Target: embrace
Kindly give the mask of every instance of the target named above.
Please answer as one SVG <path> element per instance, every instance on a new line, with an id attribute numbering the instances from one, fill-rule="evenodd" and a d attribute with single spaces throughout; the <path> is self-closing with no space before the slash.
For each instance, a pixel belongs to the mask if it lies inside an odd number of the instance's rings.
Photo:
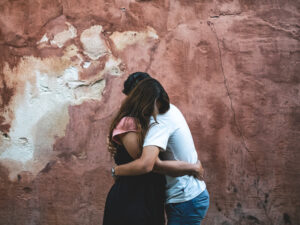
<path id="1" fill-rule="evenodd" d="M 123 93 L 127 96 L 113 120 L 109 132 L 109 150 L 113 157 L 117 166 L 112 168 L 112 175 L 116 180 L 107 196 L 103 221 L 103 225 L 165 225 L 165 208 L 166 212 L 168 225 L 199 225 L 206 214 L 209 206 L 209 195 L 203 177 L 203 169 L 198 157 L 190 130 L 183 115 L 178 108 L 170 103 L 168 95 L 158 80 L 151 78 L 147 73 L 137 72 L 130 75 L 124 83 Z"/>

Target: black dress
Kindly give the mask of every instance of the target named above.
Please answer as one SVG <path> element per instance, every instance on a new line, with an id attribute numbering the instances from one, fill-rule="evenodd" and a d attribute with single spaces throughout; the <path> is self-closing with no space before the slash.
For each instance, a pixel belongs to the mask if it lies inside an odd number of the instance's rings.
<path id="1" fill-rule="evenodd" d="M 107 197 L 104 213 L 103 225 L 165 225 L 164 212 L 165 190 L 165 176 L 151 172 L 146 174 L 137 176 L 123 176 L 118 178 L 110 190 Z M 128 153 L 124 147 L 120 145 L 114 158 L 117 165 L 128 163 L 134 160 Z"/>

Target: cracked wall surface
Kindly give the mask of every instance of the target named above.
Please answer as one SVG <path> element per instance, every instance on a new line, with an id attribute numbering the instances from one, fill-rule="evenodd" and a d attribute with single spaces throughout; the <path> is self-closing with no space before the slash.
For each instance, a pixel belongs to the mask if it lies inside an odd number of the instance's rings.
<path id="1" fill-rule="evenodd" d="M 110 122 L 124 97 L 121 92 L 123 83 L 129 73 L 137 71 L 145 71 L 161 81 L 169 94 L 172 102 L 181 109 L 190 126 L 199 156 L 206 170 L 205 178 L 212 202 L 203 225 L 269 225 L 298 224 L 300 207 L 300 56 L 299 1 L 234 0 L 194 1 L 177 0 L 123 1 L 48 0 L 14 1 L 3 0 L 0 4 L 0 106 L 0 225 L 101 225 L 106 195 L 113 182 L 109 172 L 113 163 L 106 149 L 106 139 Z"/>

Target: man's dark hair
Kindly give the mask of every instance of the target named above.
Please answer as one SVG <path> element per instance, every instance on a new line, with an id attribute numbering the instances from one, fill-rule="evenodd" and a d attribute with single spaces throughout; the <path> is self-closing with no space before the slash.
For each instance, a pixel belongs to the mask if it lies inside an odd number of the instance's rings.
<path id="1" fill-rule="evenodd" d="M 122 92 L 126 95 L 130 95 L 129 94 L 136 86 L 140 81 L 146 78 L 151 78 L 151 77 L 148 73 L 142 72 L 137 72 L 130 74 L 127 79 L 124 83 L 124 88 Z"/>

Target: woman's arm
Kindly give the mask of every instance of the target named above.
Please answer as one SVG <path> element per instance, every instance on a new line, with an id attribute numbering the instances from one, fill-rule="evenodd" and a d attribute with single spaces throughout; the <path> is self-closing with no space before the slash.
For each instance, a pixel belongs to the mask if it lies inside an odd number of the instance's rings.
<path id="1" fill-rule="evenodd" d="M 173 177 L 177 177 L 181 176 L 188 175 L 194 176 L 200 180 L 203 180 L 204 170 L 199 160 L 194 164 L 189 163 L 182 161 L 169 160 L 165 160 L 163 161 L 158 158 L 157 157 L 153 171 L 157 173 L 168 175 Z"/>

